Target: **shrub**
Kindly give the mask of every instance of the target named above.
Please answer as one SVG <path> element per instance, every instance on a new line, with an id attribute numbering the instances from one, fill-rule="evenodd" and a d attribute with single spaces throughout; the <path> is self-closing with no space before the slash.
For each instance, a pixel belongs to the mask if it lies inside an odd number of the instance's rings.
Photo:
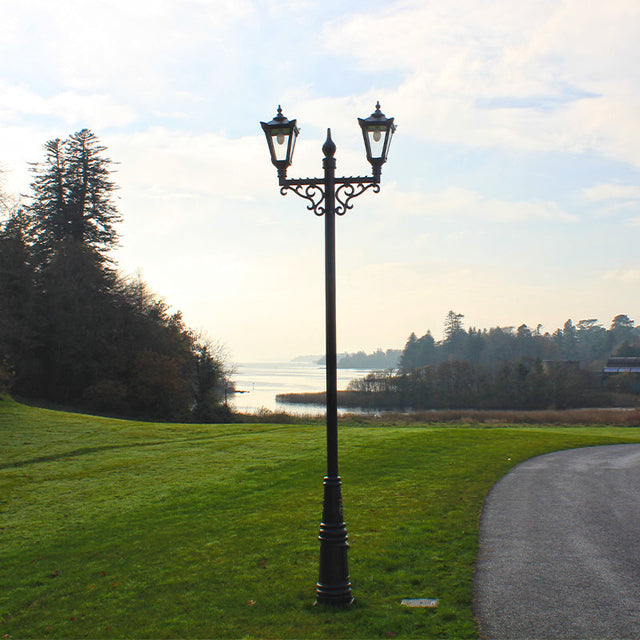
<path id="1" fill-rule="evenodd" d="M 9 388 L 10 376 L 8 371 L 4 365 L 0 362 L 0 394 L 8 393 Z"/>
<path id="2" fill-rule="evenodd" d="M 121 381 L 106 379 L 108 380 L 102 380 L 86 388 L 83 393 L 83 397 L 90 409 L 103 412 L 109 412 L 122 414 L 127 412 L 129 408 L 127 400 L 128 391 L 125 385 Z"/>

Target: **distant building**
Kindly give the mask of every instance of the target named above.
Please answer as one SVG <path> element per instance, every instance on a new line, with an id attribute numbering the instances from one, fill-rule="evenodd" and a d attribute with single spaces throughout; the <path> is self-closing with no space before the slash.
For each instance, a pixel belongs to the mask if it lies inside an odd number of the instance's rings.
<path id="1" fill-rule="evenodd" d="M 640 357 L 610 357 L 603 369 L 603 383 L 607 386 L 613 385 L 614 390 L 622 392 L 640 394 Z"/>
<path id="2" fill-rule="evenodd" d="M 607 362 L 602 372 L 606 374 L 631 373 L 640 374 L 640 357 L 610 357 Z"/>

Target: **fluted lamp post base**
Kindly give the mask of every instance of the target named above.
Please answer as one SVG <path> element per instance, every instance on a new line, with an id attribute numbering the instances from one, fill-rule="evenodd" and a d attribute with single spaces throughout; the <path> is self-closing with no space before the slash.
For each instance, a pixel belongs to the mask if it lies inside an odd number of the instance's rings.
<path id="1" fill-rule="evenodd" d="M 347 554 L 349 546 L 346 526 L 343 520 L 343 514 L 341 490 L 342 481 L 339 476 L 324 478 L 324 494 L 323 517 L 320 527 L 320 565 L 315 604 L 327 604 L 345 606 L 350 606 L 354 602 L 349 575 Z"/>

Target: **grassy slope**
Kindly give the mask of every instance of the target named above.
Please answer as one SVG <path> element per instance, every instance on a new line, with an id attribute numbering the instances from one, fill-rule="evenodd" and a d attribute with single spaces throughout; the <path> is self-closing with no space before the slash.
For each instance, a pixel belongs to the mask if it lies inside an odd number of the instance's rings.
<path id="1" fill-rule="evenodd" d="M 351 541 L 350 570 L 357 604 L 343 612 L 314 607 L 325 448 L 322 426 L 146 424 L 62 413 L 22 406 L 5 399 L 0 401 L 0 637 L 154 637 L 303 638 L 476 637 L 471 610 L 473 566 L 477 549 L 477 522 L 483 499 L 491 485 L 515 464 L 534 455 L 558 449 L 599 444 L 640 441 L 640 430 L 633 428 L 525 427 L 457 428 L 421 425 L 387 427 L 347 426 L 341 429 L 341 468 L 346 519 Z M 402 597 L 437 597 L 441 605 L 435 610 L 400 608 Z"/>

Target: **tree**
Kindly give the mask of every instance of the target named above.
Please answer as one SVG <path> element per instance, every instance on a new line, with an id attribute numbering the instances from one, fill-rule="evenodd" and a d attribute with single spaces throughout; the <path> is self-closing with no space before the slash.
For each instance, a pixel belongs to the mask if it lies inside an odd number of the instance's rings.
<path id="1" fill-rule="evenodd" d="M 33 285 L 34 273 L 28 243 L 28 221 L 20 204 L 20 199 L 7 194 L 2 187 L 2 172 L 0 166 L 0 376 L 6 386 L 13 386 L 17 380 L 21 380 L 32 365 L 31 351 L 34 343 L 34 338 L 30 321 L 34 314 L 35 302 Z"/>
<path id="2" fill-rule="evenodd" d="M 56 139 L 48 141 L 44 146 L 45 158 L 43 162 L 33 163 L 31 169 L 35 176 L 31 185 L 33 196 L 27 209 L 34 225 L 33 241 L 44 261 L 50 259 L 51 255 L 69 240 L 75 245 L 89 247 L 103 260 L 106 254 L 117 242 L 117 234 L 113 225 L 121 220 L 113 201 L 113 196 L 116 186 L 110 178 L 112 161 L 102 155 L 106 148 L 99 143 L 96 135 L 87 129 L 83 129 L 64 140 Z"/>
<path id="3" fill-rule="evenodd" d="M 577 360 L 578 356 L 578 339 L 576 327 L 573 324 L 571 319 L 568 319 L 563 326 L 561 344 L 562 354 L 565 360 Z"/>
<path id="4" fill-rule="evenodd" d="M 640 344 L 637 343 L 633 344 L 626 340 L 624 340 L 617 348 L 613 355 L 616 357 L 633 357 L 637 358 L 640 357 Z"/>
<path id="5" fill-rule="evenodd" d="M 634 332 L 634 321 L 629 318 L 626 314 L 619 314 L 613 318 L 611 325 L 610 330 L 614 338 L 615 343 L 617 344 L 625 340 L 629 340 Z"/>
<path id="6" fill-rule="evenodd" d="M 494 327 L 489 330 L 486 336 L 486 344 L 487 342 L 486 352 L 487 362 L 494 367 L 502 365 L 502 363 L 515 359 L 515 353 L 514 349 L 516 341 L 516 337 L 513 331 L 513 327 Z"/>
<path id="7" fill-rule="evenodd" d="M 429 330 L 425 335 L 418 339 L 415 333 L 412 332 L 407 341 L 404 348 L 399 357 L 398 362 L 398 368 L 405 372 L 430 365 L 435 364 L 436 360 L 436 347 L 435 342 Z"/>
<path id="8" fill-rule="evenodd" d="M 38 328 L 42 367 L 41 389 L 46 396 L 57 401 L 70 402 L 80 396 L 84 388 L 100 375 L 105 366 L 106 357 L 111 349 L 109 337 L 114 316 L 114 302 L 112 293 L 116 275 L 105 270 L 96 258 L 96 253 L 90 248 L 65 239 L 38 273 L 39 293 L 39 309 Z"/>
<path id="9" fill-rule="evenodd" d="M 445 359 L 454 360 L 461 360 L 465 358 L 466 345 L 468 336 L 464 330 L 462 320 L 465 315 L 456 313 L 450 310 L 444 320 L 444 339 L 442 343 L 442 348 Z"/>
<path id="10" fill-rule="evenodd" d="M 224 366 L 225 359 L 221 347 L 202 337 L 193 337 L 193 367 L 192 383 L 195 405 L 193 411 L 194 418 L 200 421 L 212 421 L 229 413 L 226 395 L 226 389 L 230 372 Z"/>
<path id="11" fill-rule="evenodd" d="M 579 358 L 580 362 L 592 368 L 597 368 L 601 366 L 609 353 L 609 347 L 606 329 L 600 324 L 596 318 L 582 319 L 576 324 Z"/>
<path id="12" fill-rule="evenodd" d="M 25 211 L 28 223 L 28 241 L 34 272 L 34 286 L 38 300 L 34 330 L 38 337 L 40 372 L 39 381 L 31 377 L 31 392 L 54 400 L 67 402 L 75 401 L 102 373 L 109 348 L 109 319 L 113 318 L 115 274 L 106 255 L 118 240 L 114 224 L 121 219 L 112 200 L 116 186 L 110 178 L 112 160 L 104 156 L 105 148 L 91 131 L 84 129 L 63 140 L 50 140 L 44 145 L 45 159 L 30 166 L 34 176 L 30 199 Z"/>
<path id="13" fill-rule="evenodd" d="M 190 397 L 188 384 L 181 359 L 164 355 L 151 351 L 142 351 L 135 359 L 130 382 L 131 397 L 134 410 L 145 416 L 161 416 L 176 419 L 184 417 L 189 404 Z"/>
<path id="14" fill-rule="evenodd" d="M 432 336 L 430 331 L 426 331 L 428 332 L 417 341 L 417 348 L 418 366 L 422 367 L 435 364 L 436 360 L 436 346 L 434 338 Z"/>
<path id="15" fill-rule="evenodd" d="M 399 364 L 400 369 L 404 371 L 408 371 L 417 367 L 418 366 L 418 340 L 415 332 L 412 332 L 407 341 L 400 357 Z"/>
<path id="16" fill-rule="evenodd" d="M 450 310 L 447 314 L 444 321 L 444 335 L 445 341 L 451 340 L 458 334 L 463 331 L 463 325 L 462 320 L 465 315 L 456 313 L 454 311 Z"/>

